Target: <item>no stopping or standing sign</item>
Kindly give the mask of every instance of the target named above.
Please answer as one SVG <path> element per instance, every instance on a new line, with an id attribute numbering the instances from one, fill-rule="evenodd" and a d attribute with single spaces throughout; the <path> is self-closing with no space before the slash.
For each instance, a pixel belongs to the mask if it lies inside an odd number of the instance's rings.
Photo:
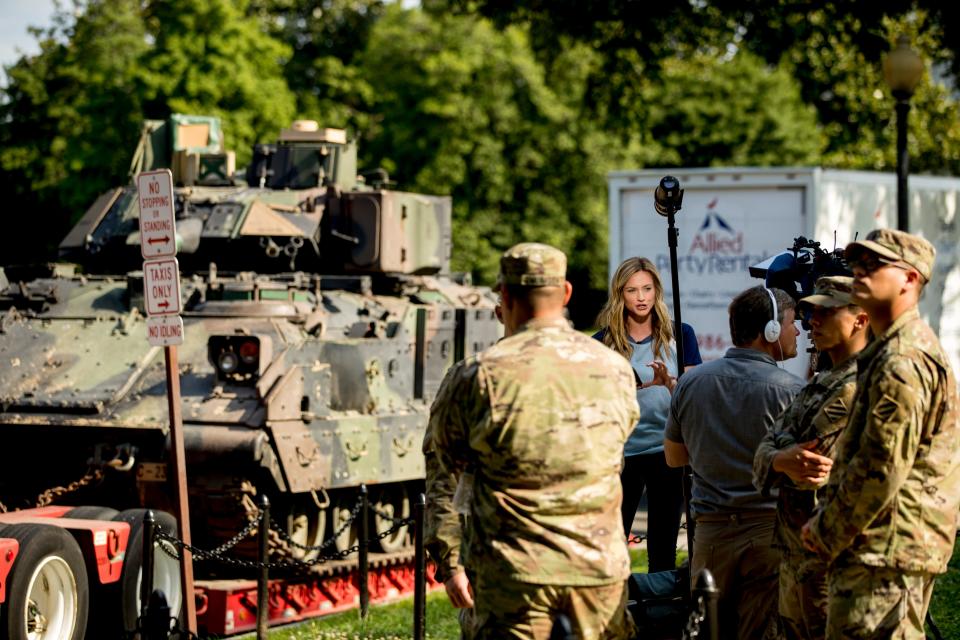
<path id="1" fill-rule="evenodd" d="M 172 175 L 168 168 L 155 171 L 143 172 L 137 175 L 138 201 L 140 213 L 140 236 L 142 256 L 146 259 L 175 256 L 176 252 L 175 212 L 173 196 Z"/>

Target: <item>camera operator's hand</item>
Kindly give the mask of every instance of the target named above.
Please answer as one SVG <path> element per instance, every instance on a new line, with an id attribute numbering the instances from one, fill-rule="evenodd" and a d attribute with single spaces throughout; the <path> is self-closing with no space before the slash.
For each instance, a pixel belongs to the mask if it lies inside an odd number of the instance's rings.
<path id="1" fill-rule="evenodd" d="M 639 388 L 647 388 L 653 386 L 665 386 L 671 393 L 676 384 L 676 379 L 669 374 L 666 364 L 660 361 L 655 361 L 646 365 L 653 370 L 654 378 L 649 382 L 643 383 Z"/>
<path id="2" fill-rule="evenodd" d="M 778 452 L 773 459 L 773 470 L 785 474 L 797 485 L 811 485 L 818 487 L 825 483 L 828 478 L 833 462 L 830 458 L 815 453 L 810 450 L 817 446 L 818 440 L 814 439 L 810 441 L 793 445 Z"/>

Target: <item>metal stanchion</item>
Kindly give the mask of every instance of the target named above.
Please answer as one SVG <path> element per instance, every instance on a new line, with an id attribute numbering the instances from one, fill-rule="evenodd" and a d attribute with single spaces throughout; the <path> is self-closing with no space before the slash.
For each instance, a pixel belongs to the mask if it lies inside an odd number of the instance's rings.
<path id="1" fill-rule="evenodd" d="M 719 640 L 718 597 L 719 593 L 712 575 L 708 569 L 704 569 L 697 576 L 695 585 L 692 594 L 692 600 L 695 604 L 702 596 L 704 607 L 704 621 L 700 624 L 706 624 L 706 634 L 701 626 L 701 636 L 713 640 Z"/>
<path id="2" fill-rule="evenodd" d="M 363 483 L 360 488 L 360 496 L 361 504 L 360 508 L 359 539 L 359 581 L 360 613 L 362 621 L 366 619 L 368 613 L 369 603 L 368 575 L 369 517 L 369 499 L 367 486 Z"/>
<path id="3" fill-rule="evenodd" d="M 420 493 L 415 502 L 414 511 L 415 573 L 414 606 L 414 617 L 413 640 L 424 640 L 425 635 L 425 608 L 426 574 L 426 562 L 424 546 L 424 530 L 425 494 Z"/>
<path id="4" fill-rule="evenodd" d="M 257 640 L 266 640 L 269 614 L 268 593 L 268 546 L 270 515 L 269 517 L 270 503 L 266 495 L 260 494 L 258 502 L 258 507 L 260 511 L 258 529 L 258 560 L 260 567 L 257 588 Z"/>
<path id="5" fill-rule="evenodd" d="M 162 589 L 153 590 L 150 596 L 149 611 L 148 616 L 143 619 L 143 640 L 168 640 L 171 632 L 172 613 Z"/>
<path id="6" fill-rule="evenodd" d="M 142 570 L 140 592 L 140 616 L 142 620 L 146 620 L 152 591 L 154 568 L 154 557 L 153 553 L 155 533 L 155 517 L 152 510 L 147 510 L 143 518 L 142 541 Z"/>

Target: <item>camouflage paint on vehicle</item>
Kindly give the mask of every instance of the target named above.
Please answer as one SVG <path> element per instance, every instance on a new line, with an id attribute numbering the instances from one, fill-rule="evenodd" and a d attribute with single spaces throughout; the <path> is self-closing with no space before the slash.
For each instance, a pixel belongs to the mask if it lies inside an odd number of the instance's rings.
<path id="1" fill-rule="evenodd" d="M 409 511 L 409 493 L 422 487 L 424 464 L 420 447 L 431 401 L 449 365 L 494 343 L 500 335 L 491 290 L 471 286 L 468 277 L 450 273 L 451 198 L 385 190 L 385 175 L 368 185 L 356 178 L 356 147 L 338 130 L 288 129 L 277 145 L 257 145 L 244 182 L 228 177 L 232 156 L 222 150 L 218 119 L 176 116 L 167 122 L 147 122 L 130 174 L 165 166 L 173 168 L 185 341 L 179 351 L 187 469 L 195 543 L 203 547 L 221 542 L 245 525 L 244 495 L 263 490 L 272 498 L 275 517 L 295 540 L 314 545 L 327 537 L 354 503 L 356 487 L 366 482 L 379 509 L 399 515 Z M 162 349 L 147 345 L 135 185 L 131 184 L 100 196 L 61 244 L 63 264 L 0 269 L 0 430 L 11 444 L 0 468 L 0 500 L 9 509 L 32 506 L 38 494 L 53 486 L 67 486 L 93 469 L 103 469 L 105 478 L 62 498 L 77 503 L 164 508 L 169 444 Z M 403 549 L 406 539 L 386 540 L 384 551 Z M 219 364 L 239 363 L 233 372 Z"/>

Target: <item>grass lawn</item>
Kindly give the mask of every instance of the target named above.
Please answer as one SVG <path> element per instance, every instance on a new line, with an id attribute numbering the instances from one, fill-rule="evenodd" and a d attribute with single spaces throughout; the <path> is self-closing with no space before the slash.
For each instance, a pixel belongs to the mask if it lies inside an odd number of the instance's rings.
<path id="1" fill-rule="evenodd" d="M 360 621 L 358 610 L 324 617 L 315 621 L 270 631 L 270 640 L 394 640 L 407 639 L 412 636 L 413 598 L 408 598 L 397 603 L 371 607 L 365 624 Z M 442 590 L 427 595 L 425 628 L 427 638 L 442 640 L 459 638 L 459 626 L 456 612 L 450 604 Z M 647 554 L 645 549 L 631 549 L 631 560 L 634 571 L 647 571 Z M 680 562 L 686 557 L 681 553 Z"/>
<path id="2" fill-rule="evenodd" d="M 271 631 L 270 640 L 404 640 L 412 637 L 413 599 L 409 598 L 397 603 L 371 607 L 366 622 L 360 623 L 358 611 L 353 611 L 329 616 L 310 622 Z M 960 638 L 960 545 L 956 545 L 948 572 L 937 581 L 931 606 L 931 612 L 944 638 Z M 426 614 L 426 637 L 436 640 L 459 639 L 459 628 L 456 611 L 451 607 L 443 591 L 437 591 L 427 595 Z M 631 549 L 631 559 L 634 572 L 646 572 L 647 558 L 646 549 Z M 685 560 L 685 553 L 681 552 L 677 562 Z"/>

